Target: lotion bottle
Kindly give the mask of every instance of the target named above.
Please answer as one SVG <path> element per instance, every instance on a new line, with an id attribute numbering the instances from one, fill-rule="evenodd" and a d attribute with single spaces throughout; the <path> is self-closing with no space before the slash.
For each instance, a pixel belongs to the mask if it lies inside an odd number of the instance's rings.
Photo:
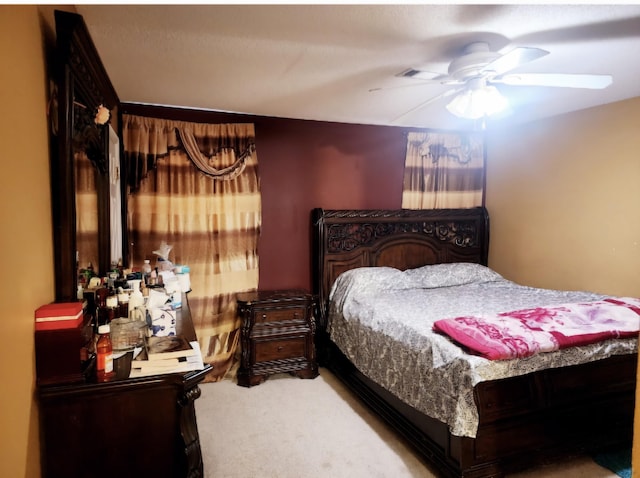
<path id="1" fill-rule="evenodd" d="M 131 319 L 137 316 L 133 311 L 138 307 L 144 307 L 144 297 L 140 289 L 140 280 L 131 280 L 132 287 L 133 291 L 130 295 L 128 305 L 128 314 L 130 319 Z"/>

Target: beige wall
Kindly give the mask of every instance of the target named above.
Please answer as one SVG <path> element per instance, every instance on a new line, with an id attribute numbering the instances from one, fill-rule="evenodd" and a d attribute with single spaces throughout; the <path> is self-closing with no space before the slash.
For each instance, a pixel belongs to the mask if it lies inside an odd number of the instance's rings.
<path id="1" fill-rule="evenodd" d="M 510 279 L 528 285 L 553 288 L 591 290 L 607 294 L 640 297 L 640 131 L 640 97 L 630 100 L 571 114 L 505 131 L 496 130 L 488 132 L 487 203 L 491 224 L 489 265 Z M 634 478 L 640 474 L 640 415 L 635 413 Z M 640 395 L 637 389 L 637 404 Z"/>
<path id="2" fill-rule="evenodd" d="M 2 329 L 4 339 L 0 348 L 0 374 L 3 384 L 0 412 L 0 477 L 40 477 L 37 406 L 33 398 L 35 367 L 34 363 L 33 310 L 54 298 L 54 288 L 48 142 L 46 111 L 47 87 L 42 29 L 36 6 L 0 6 L 0 56 L 4 62 L 0 72 L 0 105 L 0 134 L 2 138 L 2 187 L 0 191 L 0 218 L 2 225 L 0 243 L 3 271 L 0 289 L 3 298 Z"/>
<path id="3" fill-rule="evenodd" d="M 542 121 L 506 131 L 497 130 L 488 132 L 487 203 L 491 222 L 490 265 L 510 279 L 533 286 L 586 290 L 619 295 L 640 296 L 640 135 L 638 129 L 640 122 L 640 97 L 630 100 Z"/>

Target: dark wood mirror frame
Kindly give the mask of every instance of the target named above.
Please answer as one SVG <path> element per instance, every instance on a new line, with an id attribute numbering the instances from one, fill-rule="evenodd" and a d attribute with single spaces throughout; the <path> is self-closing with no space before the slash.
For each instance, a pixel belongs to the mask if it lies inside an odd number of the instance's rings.
<path id="1" fill-rule="evenodd" d="M 110 240 L 124 240 L 125 238 L 112 238 L 110 228 L 109 165 L 108 151 L 109 137 L 108 123 L 101 126 L 93 122 L 98 106 L 102 105 L 111 111 L 110 122 L 120 137 L 120 130 L 113 124 L 117 116 L 119 100 L 94 45 L 82 16 L 73 13 L 55 10 L 56 32 L 56 57 L 53 75 L 57 90 L 57 130 L 52 138 L 51 182 L 55 280 L 55 301 L 74 301 L 77 297 L 78 266 L 77 262 L 75 177 L 74 162 L 74 152 L 83 147 L 96 169 L 98 220 L 98 264 L 94 265 L 100 275 L 106 274 L 110 265 Z M 87 112 L 83 113 L 73 103 L 81 98 Z M 122 190 L 122 217 L 126 218 L 124 192 Z"/>

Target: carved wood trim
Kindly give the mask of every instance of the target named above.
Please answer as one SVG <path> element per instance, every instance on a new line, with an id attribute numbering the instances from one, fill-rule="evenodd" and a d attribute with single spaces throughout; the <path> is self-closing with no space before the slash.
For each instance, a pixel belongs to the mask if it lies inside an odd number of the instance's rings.
<path id="1" fill-rule="evenodd" d="M 102 63 L 82 17 L 73 13 L 55 10 L 56 30 L 56 59 L 53 72 L 58 94 L 58 134 L 52 138 L 51 184 L 52 194 L 52 216 L 54 228 L 54 249 L 55 295 L 57 301 L 76 301 L 77 272 L 76 267 L 76 220 L 74 152 L 81 148 L 86 148 L 87 155 L 99 171 L 97 185 L 99 210 L 98 241 L 99 260 L 98 269 L 102 274 L 108 269 L 110 261 L 110 230 L 108 160 L 106 153 L 109 135 L 106 126 L 95 125 L 94 120 L 98 105 L 102 105 L 111 110 L 117 107 L 119 100 Z"/>
<path id="2" fill-rule="evenodd" d="M 417 210 L 404 209 L 396 210 L 325 210 L 317 208 L 312 211 L 314 250 L 314 274 L 313 278 L 314 290 L 319 300 L 319 331 L 323 332 L 326 321 L 326 314 L 330 289 L 339 274 L 353 268 L 373 266 L 389 266 L 405 269 L 433 263 L 460 262 L 474 262 L 486 265 L 488 257 L 489 230 L 488 226 L 489 218 L 486 208 Z"/>
<path id="3" fill-rule="evenodd" d="M 196 385 L 187 389 L 178 397 L 180 429 L 180 433 L 183 444 L 186 476 L 192 478 L 199 478 L 203 476 L 203 462 L 196 419 L 195 400 L 199 398 L 201 394 L 200 387 Z"/>

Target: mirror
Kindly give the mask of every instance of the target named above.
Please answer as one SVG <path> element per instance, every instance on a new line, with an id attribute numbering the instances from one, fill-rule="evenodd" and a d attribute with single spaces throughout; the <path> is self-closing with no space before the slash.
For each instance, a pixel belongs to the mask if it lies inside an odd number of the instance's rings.
<path id="1" fill-rule="evenodd" d="M 76 301 L 79 268 L 86 268 L 90 262 L 96 273 L 103 277 L 111 267 L 111 243 L 122 244 L 122 236 L 111 236 L 110 160 L 114 155 L 108 145 L 120 143 L 110 138 L 110 129 L 117 131 L 116 117 L 119 99 L 108 77 L 82 17 L 76 14 L 56 10 L 56 57 L 54 79 L 57 91 L 57 124 L 53 137 L 51 172 L 56 301 Z M 118 213 L 125 217 L 124 206 Z"/>
<path id="2" fill-rule="evenodd" d="M 101 179 L 98 171 L 84 151 L 74 152 L 75 192 L 76 222 L 76 260 L 79 269 L 88 268 L 98 268 L 100 262 L 98 241 L 99 243 L 98 225 L 99 221 L 98 194 L 97 185 Z"/>

